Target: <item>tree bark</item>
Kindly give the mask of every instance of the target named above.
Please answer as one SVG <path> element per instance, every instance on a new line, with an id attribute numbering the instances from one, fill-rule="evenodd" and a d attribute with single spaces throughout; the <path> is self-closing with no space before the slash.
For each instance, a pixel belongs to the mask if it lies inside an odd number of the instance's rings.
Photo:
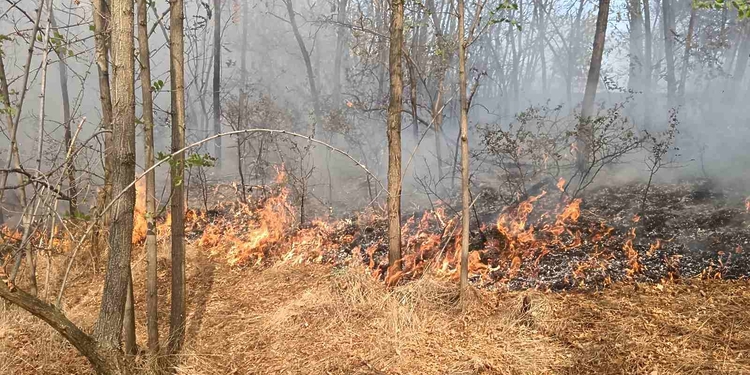
<path id="1" fill-rule="evenodd" d="M 3 54 L 0 52 L 0 94 L 4 108 L 4 111 L 8 128 L 8 133 L 10 140 L 10 149 L 5 166 L 7 170 L 12 166 L 17 169 L 20 169 L 20 156 L 17 143 L 17 128 L 14 124 L 7 80 Z M 0 224 L 5 224 L 5 218 L 3 217 L 2 200 L 7 182 L 8 171 L 0 172 Z M 18 183 L 21 187 L 19 191 L 22 207 L 26 207 L 27 201 L 25 186 L 26 184 L 26 176 L 18 173 Z"/>
<path id="2" fill-rule="evenodd" d="M 220 101 L 221 57 L 221 0 L 213 0 L 214 10 L 213 14 L 214 18 L 214 45 L 213 62 L 214 66 L 213 73 L 213 120 L 214 134 L 221 134 L 221 105 Z M 215 141 L 215 151 L 217 166 L 221 165 L 222 146 L 221 137 L 217 137 Z"/>
<path id="3" fill-rule="evenodd" d="M 461 258 L 460 269 L 460 283 L 461 297 L 464 301 L 468 289 L 468 270 L 470 211 L 469 180 L 469 159 L 468 136 L 468 105 L 466 71 L 467 45 L 465 34 L 465 9 L 464 0 L 458 0 L 458 28 L 459 50 L 459 63 L 458 67 L 459 81 L 460 111 L 460 128 L 461 160 L 462 172 L 461 176 L 462 214 Z"/>
<path id="4" fill-rule="evenodd" d="M 648 128 L 650 124 L 650 108 L 652 88 L 652 75 L 653 67 L 652 56 L 653 52 L 652 49 L 653 37 L 652 32 L 649 0 L 643 0 L 643 7 L 645 34 L 645 48 L 644 64 L 645 68 L 644 73 L 644 107 L 643 105 L 644 113 L 644 118 L 645 126 Z"/>
<path id="5" fill-rule="evenodd" d="M 691 4 L 691 9 L 689 21 L 688 30 L 685 42 L 685 48 L 683 57 L 682 62 L 682 67 L 681 74 L 678 91 L 678 95 L 681 103 L 684 104 L 685 96 L 685 89 L 690 55 L 692 47 L 692 43 L 696 19 L 697 7 L 692 5 Z"/>
<path id="6" fill-rule="evenodd" d="M 676 91 L 675 66 L 674 51 L 674 14 L 671 8 L 671 0 L 662 0 L 662 22 L 664 34 L 665 58 L 667 67 L 666 76 L 668 96 L 668 107 L 671 108 L 675 105 Z"/>
<path id="7" fill-rule="evenodd" d="M 391 0 L 390 48 L 389 53 L 390 96 L 387 117 L 387 128 L 389 159 L 388 170 L 388 197 L 387 201 L 388 215 L 389 268 L 392 275 L 396 272 L 401 270 L 401 227 L 400 223 L 401 209 L 401 161 L 402 157 L 401 142 L 401 120 L 403 84 L 402 77 L 402 59 L 404 12 L 404 0 Z"/>
<path id="8" fill-rule="evenodd" d="M 35 22 L 33 26 L 22 78 L 22 86 L 14 120 L 11 116 L 11 112 L 8 111 L 9 126 L 11 143 L 11 151 L 8 155 L 5 170 L 0 173 L 0 204 L 1 204 L 7 182 L 8 170 L 13 164 L 13 149 L 16 149 L 15 154 L 18 156 L 17 145 L 17 133 L 20 122 L 23 106 L 28 89 L 27 87 L 31 64 L 34 52 L 34 48 L 45 2 L 41 2 L 37 10 Z M 10 101 L 8 93 L 8 89 L 6 73 L 4 65 L 2 66 L 3 96 L 3 101 L 7 103 L 6 107 L 10 108 Z M 15 158 L 20 165 L 20 157 Z"/>
<path id="9" fill-rule="evenodd" d="M 145 241 L 147 265 L 146 313 L 147 317 L 148 348 L 152 355 L 159 352 L 158 309 L 157 243 L 157 237 L 154 216 L 156 212 L 155 187 L 155 172 L 151 171 L 146 174 L 145 189 L 147 232 Z M 150 51 L 148 39 L 148 5 L 147 0 L 138 0 L 138 30 L 139 52 L 141 68 L 140 73 L 143 106 L 142 108 L 144 128 L 144 167 L 148 169 L 155 164 L 154 149 L 154 132 L 153 101 L 151 85 L 150 60 Z"/>
<path id="10" fill-rule="evenodd" d="M 66 154 L 73 154 L 74 150 L 74 146 L 72 143 L 70 101 L 69 97 L 67 67 L 66 61 L 67 57 L 67 50 L 56 48 L 55 51 L 59 59 L 58 65 L 63 113 L 64 143 Z M 77 204 L 76 171 L 74 158 L 69 158 L 66 164 L 66 172 L 68 180 L 69 214 L 74 217 L 78 213 Z M 52 27 L 58 32 L 58 28 L 54 14 L 51 8 L 49 16 Z"/>
<path id="11" fill-rule="evenodd" d="M 170 330 L 168 348 L 169 354 L 174 355 L 180 351 L 184 342 L 186 305 L 184 223 L 185 202 L 184 189 L 184 152 L 173 157 L 170 170 L 172 195 L 171 202 L 171 230 L 172 284 L 170 322 Z M 185 144 L 184 58 L 184 0 L 170 0 L 170 75 L 171 87 L 172 151 L 175 152 L 183 148 Z"/>
<path id="12" fill-rule="evenodd" d="M 115 147 L 111 151 L 112 158 L 111 171 L 113 191 L 118 192 L 125 190 L 135 177 L 135 110 L 134 81 L 134 18 L 133 0 L 113 0 L 112 5 L 112 48 L 114 91 L 113 104 L 112 143 Z M 127 292 L 131 257 L 135 194 L 135 190 L 131 187 L 121 196 L 113 207 L 108 236 L 109 251 L 100 311 L 94 332 L 94 336 L 102 347 L 119 350 L 123 326 L 123 314 Z"/>
<path id="13" fill-rule="evenodd" d="M 628 9 L 630 30 L 629 39 L 629 73 L 628 88 L 633 91 L 638 92 L 643 90 L 643 21 L 640 0 L 628 0 Z"/>
<path id="14" fill-rule="evenodd" d="M 739 93 L 738 89 L 742 81 L 743 81 L 747 66 L 750 53 L 750 22 L 746 19 L 744 19 L 740 27 L 741 39 L 742 40 L 738 49 L 738 55 L 736 59 L 737 60 L 734 68 L 732 93 L 734 97 L 733 100 L 736 100 Z"/>
<path id="15" fill-rule="evenodd" d="M 102 117 L 102 127 L 106 130 L 112 130 L 112 126 L 113 112 L 109 73 L 109 28 L 110 10 L 106 0 L 93 0 L 94 9 L 93 11 L 95 38 L 95 51 L 99 82 L 99 87 Z M 112 186 L 111 167 L 113 163 L 111 152 L 113 145 L 112 138 L 113 136 L 112 131 L 104 134 L 104 156 L 105 160 L 104 171 L 104 190 L 102 196 L 102 201 L 97 203 L 100 207 L 104 207 L 110 200 L 112 192 Z M 109 220 L 109 214 L 104 214 L 101 220 L 102 226 L 107 227 Z"/>
<path id="16" fill-rule="evenodd" d="M 133 355 L 137 354 L 137 350 L 135 326 L 135 313 L 134 298 L 132 274 L 132 269 L 128 269 L 128 281 L 126 299 L 123 321 L 124 331 L 124 354 Z"/>
<path id="17" fill-rule="evenodd" d="M 11 291 L 5 283 L 0 283 L 0 297 L 1 297 L 25 310 L 45 322 L 59 333 L 79 351 L 90 362 L 97 374 L 114 374 L 123 372 L 119 370 L 116 362 L 109 360 L 107 355 L 101 352 L 95 340 L 86 334 L 66 317 L 61 311 L 37 298 L 21 290 L 17 289 Z"/>
<path id="18" fill-rule="evenodd" d="M 310 129 L 311 136 L 315 136 L 316 125 L 321 123 L 321 118 L 322 118 L 319 100 L 319 93 L 317 88 L 309 52 L 307 49 L 296 22 L 296 14 L 293 8 L 292 0 L 283 0 L 285 4 L 294 35 L 300 49 L 306 68 L 308 81 L 310 88 L 314 110 L 315 122 Z"/>
<path id="19" fill-rule="evenodd" d="M 579 173 L 583 174 L 590 157 L 590 142 L 593 135 L 593 126 L 591 122 L 591 116 L 593 116 L 594 103 L 599 80 L 606 33 L 607 28 L 610 0 L 600 0 L 591 60 L 587 80 L 582 106 L 581 121 L 579 125 L 577 139 L 577 165 Z"/>
<path id="20" fill-rule="evenodd" d="M 347 41 L 347 28 L 342 24 L 346 21 L 347 13 L 348 0 L 337 0 L 338 4 L 337 11 L 337 35 L 336 50 L 334 58 L 334 71 L 333 84 L 334 88 L 333 99 L 335 106 L 341 106 L 341 68 L 344 51 Z"/>

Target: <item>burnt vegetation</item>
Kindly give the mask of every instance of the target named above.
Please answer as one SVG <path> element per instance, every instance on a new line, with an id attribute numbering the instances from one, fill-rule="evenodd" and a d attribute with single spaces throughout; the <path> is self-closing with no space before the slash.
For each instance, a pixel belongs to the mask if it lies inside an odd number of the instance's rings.
<path id="1" fill-rule="evenodd" d="M 750 5 L 747 1 L 639 0 L 433 0 L 423 1 L 173 0 L 9 0 L 0 6 L 0 293 L 0 368 L 12 373 L 183 374 L 272 373 L 357 374 L 488 374 L 673 373 L 738 374 L 750 372 L 750 288 L 750 195 L 747 145 L 750 117 L 744 103 L 750 88 Z"/>

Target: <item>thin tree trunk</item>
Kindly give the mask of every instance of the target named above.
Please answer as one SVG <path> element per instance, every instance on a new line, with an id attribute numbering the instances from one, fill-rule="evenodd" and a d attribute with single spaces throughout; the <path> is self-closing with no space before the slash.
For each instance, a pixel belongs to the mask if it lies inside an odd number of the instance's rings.
<path id="1" fill-rule="evenodd" d="M 643 77 L 642 73 L 643 35 L 643 21 L 640 0 L 629 0 L 628 7 L 630 29 L 629 40 L 629 56 L 630 54 L 628 88 L 633 91 L 637 92 L 642 90 Z"/>
<path id="2" fill-rule="evenodd" d="M 111 151 L 112 187 L 116 193 L 125 190 L 135 178 L 135 124 L 134 65 L 134 17 L 133 0 L 118 0 L 112 2 L 112 50 L 114 89 L 113 103 L 112 144 L 116 146 Z M 131 257 L 135 194 L 135 190 L 131 186 L 118 200 L 113 207 L 108 236 L 109 242 L 109 252 L 100 312 L 94 332 L 94 336 L 104 348 L 119 349 L 123 326 L 123 315 L 127 294 Z"/>
<path id="3" fill-rule="evenodd" d="M 111 95 L 109 73 L 109 29 L 110 9 L 105 0 L 93 0 L 94 9 L 95 49 L 96 60 L 98 72 L 100 97 L 102 116 L 102 125 L 105 130 L 111 130 L 113 117 L 112 99 Z M 111 167 L 113 163 L 111 152 L 113 145 L 112 139 L 113 135 L 112 132 L 105 133 L 104 152 L 105 159 L 104 172 L 104 191 L 102 197 L 102 201 L 98 202 L 98 206 L 103 207 L 109 202 L 112 192 L 112 186 Z M 110 214 L 108 213 L 102 216 L 102 226 L 107 227 Z"/>
<path id="4" fill-rule="evenodd" d="M 664 34 L 665 58 L 667 67 L 666 76 L 668 95 L 668 107 L 671 108 L 675 105 L 676 91 L 675 67 L 674 50 L 674 15 L 671 6 L 671 0 L 662 0 L 662 10 L 663 14 L 662 18 L 662 22 Z"/>
<path id="5" fill-rule="evenodd" d="M 341 105 L 341 68 L 344 50 L 346 46 L 347 38 L 347 29 L 343 25 L 347 17 L 347 12 L 348 0 L 338 0 L 337 13 L 337 33 L 336 50 L 334 58 L 334 71 L 333 84 L 334 90 L 333 97 L 334 105 L 338 107 Z"/>
<path id="6" fill-rule="evenodd" d="M 401 228 L 400 224 L 401 208 L 401 129 L 402 94 L 403 89 L 402 74 L 402 59 L 404 12 L 404 0 L 391 0 L 390 48 L 389 55 L 390 93 L 387 121 L 387 128 L 389 159 L 388 170 L 388 197 L 387 201 L 388 215 L 389 265 L 391 276 L 401 270 Z"/>
<path id="7" fill-rule="evenodd" d="M 220 90 L 221 68 L 221 0 L 213 0 L 214 10 L 214 45 L 213 62 L 214 66 L 213 73 L 213 120 L 214 134 L 221 134 L 221 124 L 220 120 L 221 116 Z M 217 166 L 221 165 L 222 146 L 221 141 L 222 137 L 217 137 L 215 141 L 215 150 Z"/>
<path id="8" fill-rule="evenodd" d="M 680 99 L 680 102 L 684 104 L 685 98 L 685 89 L 688 70 L 689 62 L 690 55 L 692 47 L 692 43 L 696 18 L 697 7 L 692 5 L 691 4 L 691 9 L 689 21 L 688 30 L 685 42 L 685 48 L 683 57 L 682 62 L 682 67 L 680 80 L 679 84 L 678 95 Z"/>
<path id="9" fill-rule="evenodd" d="M 739 92 L 740 83 L 743 81 L 748 62 L 750 55 L 750 23 L 745 18 L 740 26 L 741 40 L 742 40 L 738 49 L 738 54 L 736 63 L 734 68 L 732 93 L 734 97 L 733 100 L 736 100 Z"/>
<path id="10" fill-rule="evenodd" d="M 132 269 L 128 269 L 128 281 L 126 299 L 123 321 L 124 331 L 124 354 L 133 355 L 137 354 L 136 336 L 135 329 L 135 313 L 134 298 L 132 274 Z"/>
<path id="11" fill-rule="evenodd" d="M 417 25 L 412 35 L 412 40 L 411 53 L 414 61 L 408 65 L 410 84 L 410 101 L 412 113 L 412 124 L 414 139 L 419 139 L 418 110 L 418 81 L 416 65 L 418 66 L 420 60 L 419 45 L 420 26 Z"/>
<path id="12" fill-rule="evenodd" d="M 22 85 L 19 99 L 15 114 L 15 119 L 11 118 L 11 111 L 8 111 L 9 125 L 11 144 L 11 151 L 15 147 L 17 148 L 16 138 L 26 94 L 29 91 L 27 87 L 31 64 L 34 52 L 34 48 L 41 19 L 42 12 L 44 7 L 44 2 L 42 2 L 37 10 L 35 22 L 33 26 L 26 60 L 22 80 Z M 1 204 L 7 182 L 8 171 L 13 164 L 13 152 L 10 151 L 7 158 L 6 167 L 4 171 L 0 173 L 0 204 Z M 4 94 L 3 100 L 8 108 L 10 103 L 9 98 L 5 67 L 2 66 Z M 16 158 L 18 163 L 20 164 L 20 158 Z M 18 154 L 17 150 L 15 153 Z"/>
<path id="13" fill-rule="evenodd" d="M 145 242 L 147 266 L 146 314 L 147 316 L 148 348 L 153 355 L 159 352 L 158 309 L 157 243 L 156 227 L 154 217 L 156 213 L 155 188 L 155 172 L 151 171 L 146 174 L 145 189 L 147 231 Z M 142 108 L 144 128 L 144 167 L 147 169 L 154 165 L 155 161 L 154 152 L 154 129 L 153 106 L 150 65 L 150 51 L 148 39 L 148 5 L 147 0 L 138 0 L 138 33 L 140 64 L 141 64 L 140 76 L 143 104 Z"/>
<path id="14" fill-rule="evenodd" d="M 172 355 L 179 353 L 184 342 L 186 305 L 184 224 L 185 200 L 183 186 L 185 161 L 184 152 L 175 156 L 171 165 L 171 186 L 172 190 L 171 207 L 171 230 L 172 284 L 169 339 L 168 352 Z M 181 150 L 185 144 L 185 112 L 184 89 L 184 0 L 170 0 L 170 65 L 172 132 L 172 150 Z"/>
<path id="15" fill-rule="evenodd" d="M 643 0 L 643 7 L 645 34 L 645 49 L 644 64 L 645 68 L 644 75 L 644 116 L 644 122 L 647 129 L 650 125 L 650 109 L 652 89 L 652 72 L 653 68 L 652 55 L 653 54 L 652 47 L 653 39 L 651 21 L 649 0 Z"/>
<path id="16" fill-rule="evenodd" d="M 292 0 L 283 0 L 286 6 L 291 26 L 296 40 L 300 49 L 306 68 L 308 81 L 310 88 L 313 103 L 315 119 L 315 123 L 311 125 L 310 133 L 313 137 L 315 133 L 316 125 L 321 123 L 322 118 L 318 90 L 316 86 L 315 78 L 309 52 L 306 47 L 303 39 L 296 22 L 296 14 L 293 8 Z"/>
<path id="17" fill-rule="evenodd" d="M 590 157 L 590 143 L 593 136 L 593 125 L 591 122 L 591 116 L 593 116 L 594 103 L 600 75 L 601 64 L 603 53 L 608 20 L 610 0 L 600 0 L 591 60 L 582 106 L 581 122 L 579 125 L 577 139 L 577 166 L 582 178 Z"/>
<path id="18" fill-rule="evenodd" d="M 461 158 L 462 172 L 461 176 L 462 214 L 461 251 L 460 278 L 461 298 L 465 301 L 468 284 L 469 227 L 470 221 L 469 170 L 468 127 L 468 103 L 466 74 L 467 42 L 465 39 L 465 9 L 464 0 L 458 0 L 458 28 L 459 62 L 458 68 L 459 80 L 460 112 L 460 130 Z"/>
<path id="19" fill-rule="evenodd" d="M 14 124 L 7 80 L 3 54 L 0 53 L 0 94 L 4 108 L 4 112 L 6 116 L 6 121 L 8 125 L 8 133 L 10 140 L 10 151 L 7 157 L 7 161 L 5 165 L 7 170 L 12 166 L 20 170 L 20 156 L 17 143 L 17 128 Z M 1 203 L 5 191 L 5 187 L 7 182 L 8 171 L 0 172 L 0 224 L 4 224 L 5 220 L 3 216 L 3 211 Z M 19 188 L 20 199 L 22 207 L 27 207 L 27 200 L 25 187 L 26 183 L 26 176 L 22 174 L 17 173 Z"/>
<path id="20" fill-rule="evenodd" d="M 68 88 L 68 80 L 66 58 L 67 60 L 66 49 L 55 48 L 55 52 L 59 59 L 58 65 L 60 82 L 63 113 L 64 143 L 66 154 L 73 154 L 74 145 L 72 143 L 70 102 Z M 76 173 L 74 158 L 69 158 L 67 162 L 66 169 L 68 181 L 68 196 L 70 197 L 69 206 L 69 215 L 74 216 L 78 213 L 77 204 Z M 49 17 L 52 27 L 57 31 L 58 27 L 52 10 L 51 8 Z"/>

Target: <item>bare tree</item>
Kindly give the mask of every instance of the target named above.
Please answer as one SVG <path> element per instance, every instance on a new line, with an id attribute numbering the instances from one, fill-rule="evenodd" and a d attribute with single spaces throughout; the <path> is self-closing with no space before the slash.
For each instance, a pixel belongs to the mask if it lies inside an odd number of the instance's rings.
<path id="1" fill-rule="evenodd" d="M 184 340 L 186 307 L 185 272 L 184 215 L 185 211 L 184 178 L 185 158 L 183 153 L 174 156 L 171 162 L 171 187 L 172 191 L 171 200 L 171 247 L 172 265 L 170 327 L 168 349 L 169 354 L 176 354 L 181 350 Z M 184 148 L 185 142 L 184 57 L 184 0 L 170 0 L 170 74 L 171 96 L 172 150 L 176 151 Z"/>
<path id="2" fill-rule="evenodd" d="M 314 110 L 315 122 L 310 129 L 310 134 L 314 136 L 316 127 L 316 124 L 321 124 L 321 112 L 319 94 L 311 61 L 310 54 L 305 44 L 299 29 L 296 19 L 296 14 L 293 7 L 293 0 L 283 0 L 287 10 L 289 18 L 289 22 L 292 28 L 294 35 L 299 47 L 306 67 L 306 71 L 312 99 Z"/>
<path id="3" fill-rule="evenodd" d="M 402 60 L 404 13 L 404 0 L 391 0 L 390 46 L 389 59 L 390 95 L 387 118 L 388 151 L 389 156 L 388 171 L 388 233 L 389 255 L 389 267 L 392 275 L 396 272 L 401 270 L 401 193 L 402 187 L 401 164 L 401 119 L 403 86 L 402 75 Z"/>
<path id="4" fill-rule="evenodd" d="M 155 172 L 152 170 L 146 174 L 145 189 L 147 230 L 145 242 L 147 265 L 147 276 L 146 307 L 148 338 L 148 348 L 153 353 L 157 353 L 159 349 L 158 314 L 158 286 L 157 263 L 157 240 L 155 220 L 156 211 Z M 155 163 L 154 150 L 154 128 L 153 103 L 151 79 L 150 51 L 148 37 L 148 0 L 138 0 L 138 32 L 140 71 L 140 79 L 142 94 L 142 121 L 144 125 L 144 168 L 151 168 Z"/>
<path id="5" fill-rule="evenodd" d="M 220 101 L 221 77 L 221 32 L 222 28 L 221 21 L 221 0 L 213 0 L 214 10 L 213 15 L 214 19 L 213 62 L 214 67 L 213 72 L 213 118 L 214 134 L 221 134 L 221 105 Z M 215 143 L 216 162 L 220 165 L 221 161 L 222 150 L 221 137 L 217 137 Z"/>
<path id="6" fill-rule="evenodd" d="M 674 24 L 674 14 L 672 7 L 671 0 L 662 0 L 662 24 L 664 35 L 665 57 L 667 67 L 666 74 L 668 106 L 673 107 L 675 103 L 676 93 L 677 88 L 676 84 L 675 71 L 674 44 L 675 35 Z"/>
<path id="7" fill-rule="evenodd" d="M 581 121 L 578 129 L 577 144 L 577 168 L 579 173 L 583 176 L 585 170 L 590 151 L 590 143 L 593 136 L 593 127 L 591 123 L 591 118 L 594 113 L 594 103 L 599 80 L 609 13 L 610 0 L 600 0 L 593 45 L 593 49 L 582 106 Z"/>
<path id="8" fill-rule="evenodd" d="M 120 348 L 123 323 L 123 315 L 129 281 L 132 243 L 135 195 L 135 189 L 129 187 L 135 176 L 135 110 L 134 81 L 134 13 L 133 0 L 117 0 L 112 2 L 112 54 L 114 87 L 113 94 L 112 141 L 111 160 L 112 186 L 115 191 L 127 191 L 115 202 L 109 229 L 109 248 L 106 275 L 99 316 L 94 332 L 94 336 L 102 347 L 114 351 Z"/>

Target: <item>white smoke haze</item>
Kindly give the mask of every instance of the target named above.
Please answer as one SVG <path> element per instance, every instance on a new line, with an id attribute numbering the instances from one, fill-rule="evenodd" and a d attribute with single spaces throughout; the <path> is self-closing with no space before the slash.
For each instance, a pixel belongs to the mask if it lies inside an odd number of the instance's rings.
<path id="1" fill-rule="evenodd" d="M 586 81 L 596 20 L 597 4 L 588 0 L 524 1 L 510 7 L 491 1 L 484 9 L 467 62 L 470 90 L 478 83 L 470 112 L 470 147 L 473 153 L 484 151 L 481 127 L 509 128 L 517 114 L 535 106 L 562 107 L 557 113 L 569 129 L 575 128 Z M 676 99 L 678 134 L 674 141 L 674 164 L 656 174 L 657 181 L 672 182 L 681 179 L 708 178 L 718 181 L 746 180 L 750 113 L 747 109 L 748 78 L 745 73 L 750 46 L 747 20 L 739 20 L 735 9 L 697 9 L 692 39 L 687 42 L 692 0 L 673 0 L 674 73 L 685 94 Z M 350 0 L 317 2 L 291 0 L 301 39 L 309 56 L 322 116 L 314 137 L 342 149 L 368 167 L 384 184 L 387 167 L 385 112 L 388 100 L 388 4 Z M 412 159 L 404 175 L 404 211 L 423 208 L 439 200 L 454 201 L 458 187 L 454 166 L 458 125 L 457 59 L 455 54 L 456 20 L 449 1 L 435 3 L 407 2 L 406 13 L 403 115 L 402 119 L 403 165 Z M 257 1 L 223 0 L 222 4 L 221 77 L 222 132 L 238 128 L 236 115 L 244 116 L 238 127 L 282 129 L 308 134 L 315 117 L 307 67 L 291 24 L 287 4 L 282 0 Z M 617 105 L 637 133 L 666 131 L 669 121 L 665 43 L 661 7 L 651 3 L 651 75 L 646 77 L 643 12 L 629 12 L 632 1 L 612 2 L 597 100 L 603 111 Z M 250 186 L 268 183 L 275 175 L 273 166 L 283 163 L 297 179 L 309 178 L 309 191 L 320 212 L 344 213 L 384 199 L 378 184 L 348 159 L 317 145 L 301 166 L 293 148 L 304 148 L 305 140 L 251 135 L 243 144 L 241 163 Z M 77 142 L 81 142 L 102 129 L 90 2 L 74 0 L 53 0 L 54 13 L 59 29 L 53 31 L 65 48 L 73 127 L 85 118 Z M 187 0 L 186 5 L 185 58 L 188 143 L 212 135 L 213 14 L 217 11 L 210 2 Z M 156 151 L 170 153 L 167 1 L 154 1 L 149 12 L 152 80 L 155 86 Z M 0 22 L 6 71 L 14 107 L 17 103 L 34 14 L 41 1 L 6 2 Z M 45 107 L 44 167 L 58 165 L 64 156 L 58 55 L 49 53 Z M 35 165 L 40 92 L 42 43 L 36 43 L 18 136 L 22 164 L 29 169 Z M 94 203 L 95 191 L 102 184 L 101 137 L 90 141 L 76 158 L 83 209 Z M 647 179 L 646 152 L 641 147 L 606 168 L 597 183 L 625 183 Z M 239 179 L 236 137 L 225 137 L 220 166 L 205 168 L 209 182 L 237 183 Z M 484 185 L 500 187 L 503 173 L 483 155 L 472 158 L 476 193 Z M 442 128 L 436 143 L 433 116 L 442 58 L 448 62 L 443 91 Z M 411 71 L 416 75 L 418 134 L 413 131 Z M 162 204 L 167 198 L 168 169 L 160 166 L 157 179 Z M 1 144 L 3 161 L 8 153 L 8 126 L 4 123 Z M 138 122 L 138 165 L 142 165 L 142 124 Z M 436 18 L 447 43 L 441 48 L 436 35 Z M 215 154 L 212 142 L 191 152 Z M 241 89 L 249 96 L 243 110 L 237 110 Z M 12 212 L 15 192 L 9 190 L 4 202 Z M 473 23 L 476 3 L 469 3 L 467 13 Z M 45 10 L 41 24 L 43 31 L 48 16 Z M 243 24 L 248 27 L 243 49 Z M 136 95 L 140 97 L 140 84 L 136 78 Z M 692 46 L 685 60 L 686 44 Z"/>

